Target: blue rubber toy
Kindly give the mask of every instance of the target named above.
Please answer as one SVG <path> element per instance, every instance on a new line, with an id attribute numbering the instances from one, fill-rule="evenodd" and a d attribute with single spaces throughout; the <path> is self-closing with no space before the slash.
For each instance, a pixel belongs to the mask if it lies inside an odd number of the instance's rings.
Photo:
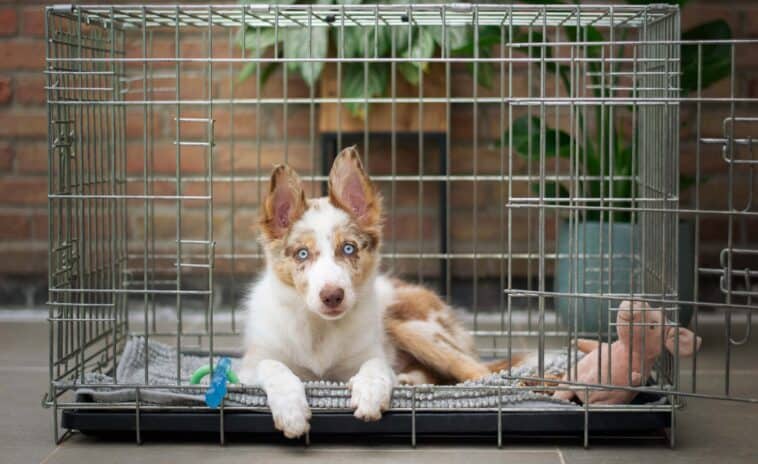
<path id="1" fill-rule="evenodd" d="M 231 369 L 231 360 L 227 357 L 222 357 L 216 364 L 212 374 L 210 383 L 205 395 L 206 405 L 211 408 L 218 408 L 226 394 L 227 390 L 227 381 L 234 383 L 239 383 L 238 379 Z M 206 365 L 198 369 L 191 378 L 190 384 L 198 384 L 201 379 L 210 372 L 210 367 Z"/>

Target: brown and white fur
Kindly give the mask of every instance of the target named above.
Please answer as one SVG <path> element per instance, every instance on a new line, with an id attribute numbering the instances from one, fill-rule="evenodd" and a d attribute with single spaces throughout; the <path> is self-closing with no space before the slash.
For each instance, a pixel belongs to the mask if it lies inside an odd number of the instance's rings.
<path id="1" fill-rule="evenodd" d="M 286 166 L 275 167 L 260 216 L 261 238 L 265 251 L 266 268 L 247 296 L 246 352 L 240 374 L 242 383 L 259 385 L 265 390 L 276 427 L 288 437 L 300 436 L 309 430 L 310 413 L 302 381 L 320 379 L 348 382 L 355 417 L 365 420 L 377 420 L 389 405 L 392 387 L 397 382 L 410 384 L 447 383 L 476 379 L 508 365 L 503 363 L 488 366 L 479 361 L 471 337 L 456 318 L 451 308 L 432 292 L 420 286 L 408 284 L 379 273 L 382 215 L 380 195 L 363 170 L 357 150 L 351 146 L 338 155 L 329 175 L 329 197 L 306 199 L 298 174 Z"/>

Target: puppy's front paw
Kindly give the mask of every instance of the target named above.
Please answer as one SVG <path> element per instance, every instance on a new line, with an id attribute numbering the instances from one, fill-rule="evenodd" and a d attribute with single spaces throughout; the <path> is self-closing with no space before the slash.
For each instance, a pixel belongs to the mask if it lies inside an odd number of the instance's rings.
<path id="1" fill-rule="evenodd" d="M 357 375 L 349 381 L 349 388 L 351 391 L 351 399 L 350 403 L 351 407 L 355 409 L 354 416 L 359 419 L 366 421 L 380 420 L 383 411 L 389 408 L 392 388 L 391 381 L 382 377 L 365 376 Z"/>
<path id="2" fill-rule="evenodd" d="M 269 395 L 268 402 L 273 418 L 275 426 L 278 430 L 282 431 L 287 438 L 297 438 L 308 432 L 310 427 L 309 420 L 311 417 L 311 412 L 306 400 L 304 392 L 295 392 L 281 392 L 273 395 Z"/>

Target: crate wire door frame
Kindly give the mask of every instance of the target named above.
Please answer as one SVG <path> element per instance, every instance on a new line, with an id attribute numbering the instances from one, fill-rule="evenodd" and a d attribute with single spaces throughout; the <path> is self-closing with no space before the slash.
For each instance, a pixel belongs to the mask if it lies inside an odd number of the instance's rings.
<path id="1" fill-rule="evenodd" d="M 589 416 L 607 411 L 663 411 L 671 416 L 672 446 L 680 396 L 756 401 L 733 393 L 733 353 L 749 341 L 750 315 L 754 311 L 751 258 L 758 248 L 743 231 L 754 220 L 752 171 L 756 99 L 743 95 L 736 84 L 736 58 L 755 49 L 756 40 L 680 41 L 678 8 L 671 6 L 422 5 L 319 5 L 53 6 L 46 13 L 49 146 L 49 265 L 50 383 L 43 404 L 53 408 L 54 439 L 60 441 L 59 412 L 117 408 L 133 411 L 137 442 L 141 441 L 140 412 L 163 409 L 140 401 L 140 392 L 162 386 L 150 385 L 147 356 L 144 383 L 134 386 L 137 400 L 126 404 L 91 404 L 70 397 L 89 372 L 115 373 L 121 348 L 129 335 L 170 342 L 180 351 L 203 349 L 211 362 L 219 349 L 233 346 L 241 327 L 238 294 L 261 264 L 260 250 L 249 230 L 273 162 L 289 162 L 300 171 L 310 193 L 317 194 L 325 180 L 318 157 L 316 116 L 320 107 L 350 103 L 391 107 L 392 125 L 403 108 L 442 105 L 447 124 L 444 171 L 435 172 L 423 144 L 423 111 L 418 111 L 418 145 L 399 146 L 394 136 L 387 151 L 377 151 L 368 116 L 365 120 L 363 155 L 373 177 L 387 197 L 389 240 L 384 253 L 385 266 L 423 282 L 434 282 L 440 259 L 445 263 L 446 288 L 461 286 L 470 294 L 468 320 L 484 355 L 510 358 L 516 351 L 535 350 L 538 355 L 538 379 L 545 377 L 545 354 L 564 351 L 570 361 L 580 330 L 557 319 L 549 308 L 557 296 L 577 301 L 602 298 L 613 312 L 622 299 L 639 299 L 664 308 L 675 323 L 682 303 L 694 307 L 693 328 L 697 333 L 701 317 L 723 316 L 725 333 L 723 377 L 716 391 L 699 385 L 696 353 L 687 386 L 678 375 L 683 363 L 676 355 L 661 356 L 655 368 L 654 386 L 635 389 L 667 396 L 670 402 L 659 405 L 584 406 L 584 444 L 589 442 Z M 640 246 L 632 245 L 632 293 L 613 293 L 612 276 L 600 271 L 601 293 L 585 293 L 577 286 L 579 243 L 576 237 L 595 212 L 610 228 L 600 238 L 599 261 L 614 259 L 612 223 L 624 212 L 641 232 Z M 294 63 L 332 65 L 342 77 L 348 64 L 387 65 L 391 73 L 388 94 L 355 98 L 318 96 L 313 86 L 295 87 Z M 718 46 L 732 57 L 729 91 L 706 97 L 701 86 L 685 96 L 680 91 L 680 48 L 695 47 L 699 57 Z M 280 55 L 282 44 L 275 39 L 273 54 L 252 55 L 237 34 L 245 26 L 258 35 L 327 29 L 337 35 L 336 56 L 315 57 L 306 38 L 307 56 Z M 445 67 L 444 97 L 395 95 L 398 65 L 434 63 Z M 686 217 L 696 221 L 695 301 L 680 301 L 677 286 L 677 265 L 678 220 Z M 564 219 L 569 225 L 572 292 L 558 293 L 548 290 L 550 271 L 560 257 L 555 248 L 557 224 Z M 391 29 L 392 53 L 387 58 L 368 48 L 363 56 L 344 56 L 346 30 L 358 30 L 378 36 L 382 27 Z M 399 31 L 413 32 L 433 26 L 441 38 L 434 56 L 423 59 L 396 49 Z M 433 194 L 440 181 L 445 187 L 446 252 L 425 241 L 423 223 L 439 214 Z M 618 174 L 612 165 L 619 160 L 616 125 L 632 139 L 632 172 Z M 679 190 L 680 152 L 695 161 L 695 186 L 683 199 Z M 452 54 L 453 33 L 468 29 L 474 38 L 471 55 Z M 708 175 L 724 181 L 726 205 L 709 196 Z M 269 84 L 281 86 L 271 92 L 262 84 L 261 69 L 268 64 L 284 65 Z M 587 165 L 588 145 L 596 135 L 601 166 L 595 175 Z M 520 139 L 509 129 L 522 116 L 539 119 Z M 559 133 L 558 128 L 573 136 L 568 152 L 558 156 Z M 748 314 L 745 336 L 734 334 L 735 314 Z M 698 283 L 719 280 L 718 294 L 699 294 Z M 497 34 L 493 49 L 480 48 L 478 38 L 486 32 Z M 242 66 L 257 64 L 250 81 L 237 82 Z M 567 384 L 554 388 L 611 389 L 607 384 Z M 497 407 L 497 443 L 502 444 L 502 416 L 509 408 Z M 490 89 L 477 84 L 485 69 L 494 73 Z M 612 322 L 589 336 L 612 339 Z M 716 223 L 716 238 L 703 241 L 704 225 Z M 484 289 L 487 278 L 495 282 L 496 297 L 487 299 Z M 470 84 L 459 85 L 460 68 L 471 68 Z M 588 39 L 586 26 L 598 28 L 603 40 Z M 615 185 L 632 185 L 626 196 L 616 196 Z M 574 27 L 580 40 L 568 40 L 564 27 Z M 404 235 L 398 225 L 415 223 L 418 229 Z M 410 189 L 416 204 L 403 203 L 403 191 Z M 691 125 L 688 133 L 682 132 L 682 111 Z M 415 402 L 410 437 L 416 443 Z M 559 81 L 560 68 L 567 72 L 567 89 Z M 224 407 L 218 427 L 224 441 Z M 586 188 L 591 181 L 600 186 L 599 194 Z M 180 380 L 173 388 L 195 391 Z M 696 75 L 702 84 L 702 58 Z M 485 224 L 495 231 L 485 236 Z"/>

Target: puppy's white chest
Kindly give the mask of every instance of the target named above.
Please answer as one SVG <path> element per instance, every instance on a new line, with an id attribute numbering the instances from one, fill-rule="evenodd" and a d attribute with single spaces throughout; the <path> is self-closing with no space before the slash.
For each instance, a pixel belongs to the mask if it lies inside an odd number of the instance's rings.
<path id="1" fill-rule="evenodd" d="M 344 340 L 340 337 L 318 331 L 313 332 L 308 327 L 301 329 L 302 335 L 299 339 L 298 346 L 293 350 L 297 357 L 296 363 L 311 372 L 317 378 L 325 378 L 329 372 L 334 366 L 339 365 L 344 354 Z"/>

